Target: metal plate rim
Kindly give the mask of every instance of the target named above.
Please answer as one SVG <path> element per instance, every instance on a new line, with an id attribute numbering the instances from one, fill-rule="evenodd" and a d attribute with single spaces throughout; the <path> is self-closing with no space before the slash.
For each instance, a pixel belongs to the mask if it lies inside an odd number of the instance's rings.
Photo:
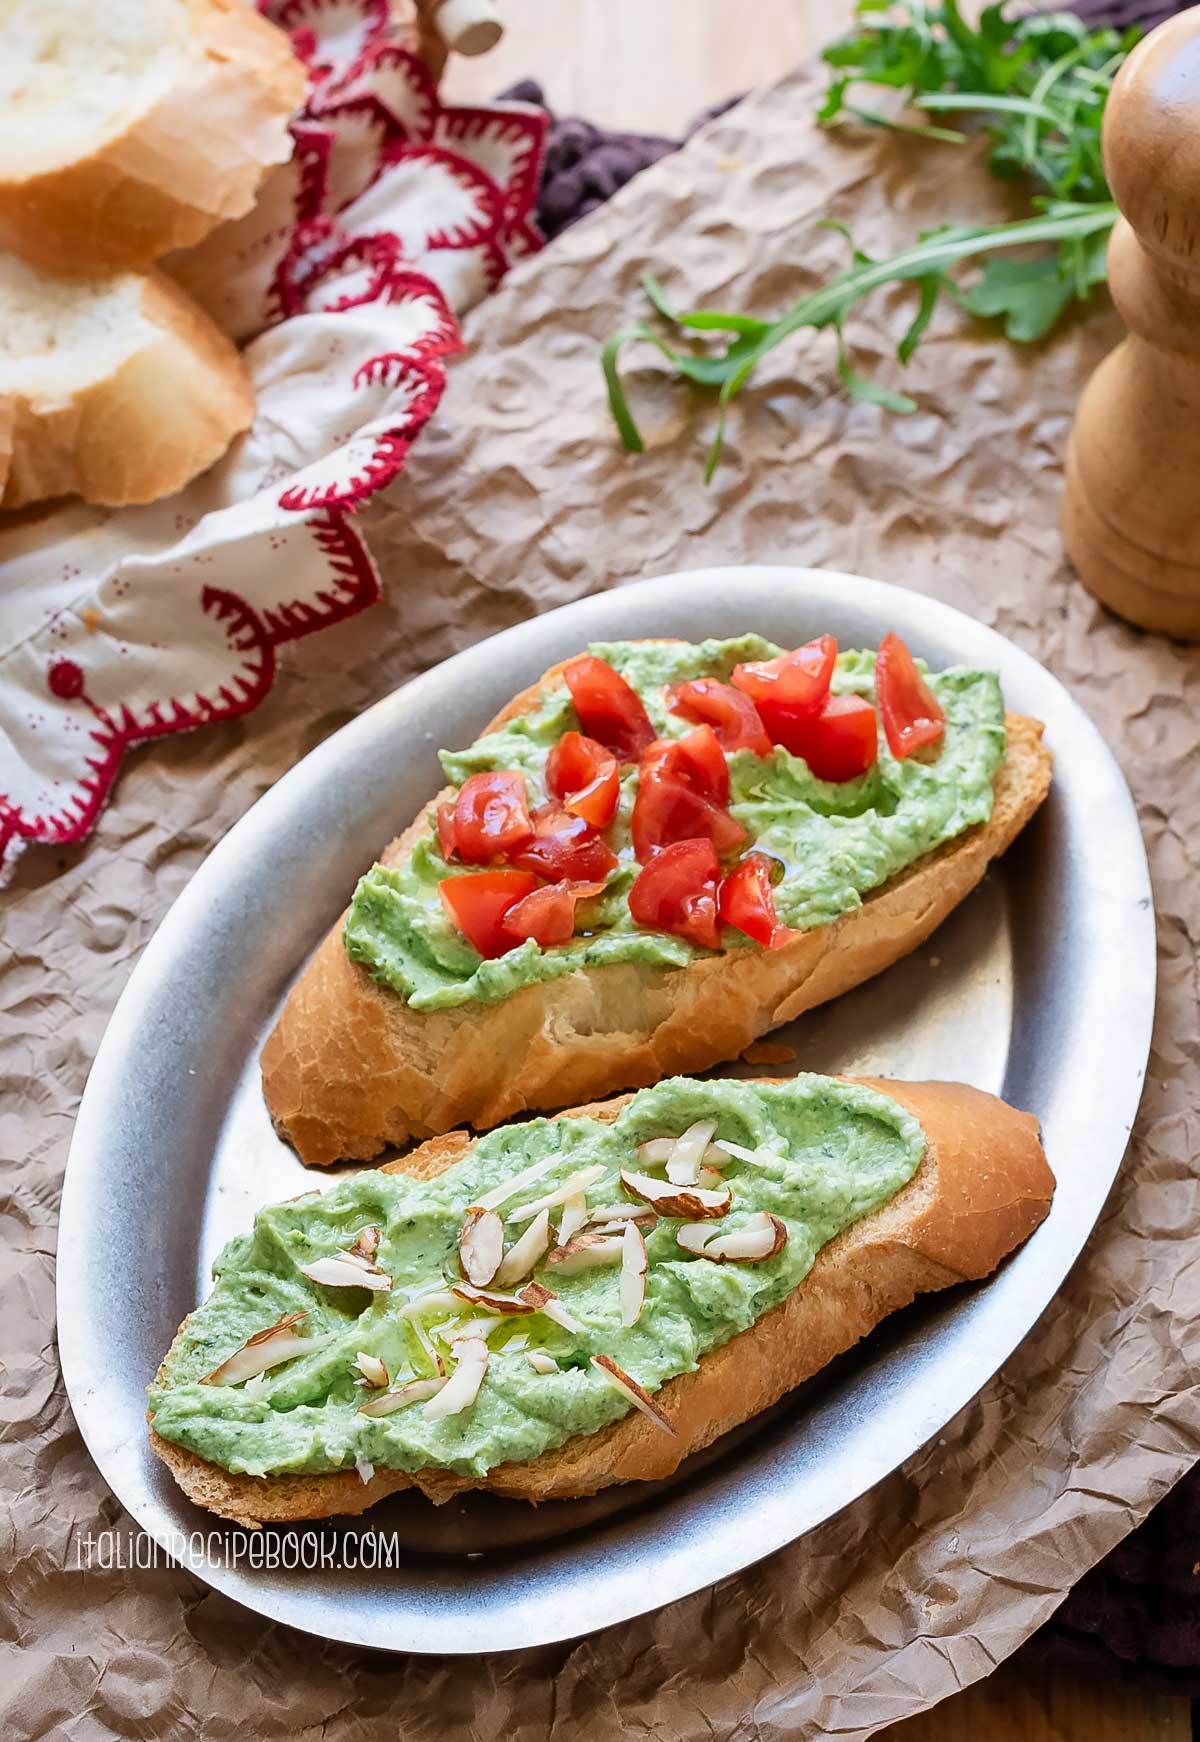
<path id="1" fill-rule="evenodd" d="M 164 919 L 134 970 L 102 1041 L 79 1111 L 63 1194 L 59 1251 L 86 1252 L 103 1198 L 104 1143 L 137 1081 L 129 1062 L 137 1057 L 138 1023 L 149 990 L 204 919 L 208 902 L 246 847 L 271 838 L 309 789 L 365 746 L 390 733 L 446 686 L 468 693 L 484 662 L 515 653 L 533 677 L 550 662 L 543 650 L 556 641 L 566 653 L 590 639 L 613 638 L 621 619 L 658 610 L 674 618 L 727 604 L 731 587 L 751 593 L 761 586 L 787 603 L 799 592 L 808 611 L 841 605 L 918 639 L 925 633 L 964 649 L 963 658 L 998 666 L 1020 689 L 1044 698 L 1042 707 L 1089 757 L 1109 806 L 1104 858 L 1122 873 L 1129 929 L 1124 953 L 1122 1055 L 1129 1068 L 1114 1095 L 1115 1134 L 1095 1174 L 1085 1220 L 1055 1234 L 1053 1258 L 1037 1266 L 1036 1310 L 1021 1325 L 990 1326 L 977 1373 L 913 1422 L 895 1456 L 888 1450 L 825 1511 L 796 1528 L 781 1515 L 740 1531 L 719 1557 L 673 1553 L 649 1595 L 645 1581 L 600 1582 L 595 1608 L 581 1627 L 572 1611 L 499 1613 L 488 1628 L 465 1627 L 453 1610 L 407 1613 L 401 1636 L 381 1637 L 379 1628 L 331 1603 L 318 1615 L 291 1591 L 215 1564 L 196 1569 L 208 1584 L 270 1618 L 342 1643 L 448 1655 L 520 1648 L 572 1638 L 656 1609 L 761 1560 L 860 1497 L 954 1418 L 1011 1354 L 1053 1297 L 1084 1245 L 1121 1163 L 1145 1073 L 1154 1003 L 1154 918 L 1147 863 L 1133 802 L 1114 757 L 1093 724 L 1053 676 L 1013 643 L 940 601 L 846 573 L 781 565 L 731 565 L 687 571 L 588 596 L 474 645 L 407 683 L 331 736 L 278 781 L 215 846 Z M 57 1281 L 60 1359 L 75 1417 L 94 1460 L 126 1509 L 159 1544 L 166 1547 L 187 1504 L 179 1495 L 174 1510 L 116 1455 L 104 1422 L 103 1388 L 94 1382 L 99 1347 L 88 1315 L 86 1277 L 60 1262 Z M 1048 1221 L 1017 1260 L 1047 1250 Z"/>

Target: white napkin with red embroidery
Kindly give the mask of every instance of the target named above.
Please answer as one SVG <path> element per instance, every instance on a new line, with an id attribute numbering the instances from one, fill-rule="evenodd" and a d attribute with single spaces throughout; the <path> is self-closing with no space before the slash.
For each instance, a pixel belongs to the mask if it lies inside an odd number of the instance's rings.
<path id="1" fill-rule="evenodd" d="M 0 881 L 25 841 L 77 841 L 92 829 L 129 743 L 252 711 L 270 690 L 282 645 L 346 618 L 379 598 L 379 576 L 352 519 L 353 509 L 394 477 L 443 392 L 445 359 L 461 347 L 457 318 L 496 285 L 512 260 L 541 246 L 533 221 L 547 117 L 529 105 L 443 106 L 428 70 L 393 34 L 386 0 L 260 0 L 263 10 L 288 31 L 312 72 L 308 105 L 294 124 L 294 158 L 272 173 L 253 211 L 166 265 L 243 347 L 257 396 L 256 422 L 217 465 L 174 498 L 144 508 L 106 511 L 74 502 L 32 523 L 0 530 Z"/>

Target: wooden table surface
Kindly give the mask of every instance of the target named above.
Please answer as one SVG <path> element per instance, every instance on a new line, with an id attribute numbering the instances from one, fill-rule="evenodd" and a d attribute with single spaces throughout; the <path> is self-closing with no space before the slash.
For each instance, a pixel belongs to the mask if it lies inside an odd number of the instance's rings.
<path id="1" fill-rule="evenodd" d="M 837 35 L 849 23 L 853 0 L 753 0 L 753 28 L 746 9 L 721 0 L 499 0 L 506 36 L 490 54 L 474 59 L 452 57 L 445 76 L 444 93 L 463 102 L 488 97 L 522 76 L 538 79 L 556 113 L 577 113 L 610 126 L 673 136 L 710 104 L 772 78 Z M 1011 1664 L 931 1712 L 885 1732 L 897 1742 L 1071 1742 L 1191 1742 L 1190 1703 L 1180 1698 L 1148 1695 L 1058 1672 L 1037 1671 Z"/>

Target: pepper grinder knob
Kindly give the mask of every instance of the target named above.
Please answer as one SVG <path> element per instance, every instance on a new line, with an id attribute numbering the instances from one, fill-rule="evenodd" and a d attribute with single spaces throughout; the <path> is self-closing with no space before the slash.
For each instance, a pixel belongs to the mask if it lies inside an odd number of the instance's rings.
<path id="1" fill-rule="evenodd" d="M 1139 626 L 1200 641 L 1200 9 L 1199 5 L 1166 22 L 1136 46 L 1117 75 L 1106 108 L 1103 130 L 1104 168 L 1121 212 L 1108 247 L 1109 288 L 1129 334 L 1094 372 L 1081 398 L 1068 451 L 1062 525 L 1064 545 L 1086 586 L 1111 609 Z"/>

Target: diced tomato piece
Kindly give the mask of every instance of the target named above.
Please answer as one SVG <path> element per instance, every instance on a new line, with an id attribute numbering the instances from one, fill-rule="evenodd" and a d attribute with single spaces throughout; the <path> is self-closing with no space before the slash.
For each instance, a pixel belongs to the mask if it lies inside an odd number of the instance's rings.
<path id="1" fill-rule="evenodd" d="M 746 831 L 723 808 L 729 792 L 728 765 L 711 726 L 701 726 L 680 739 L 656 742 L 647 750 L 641 762 L 631 827 L 635 855 L 641 863 L 672 842 L 707 838 L 719 854 L 730 853 L 746 839 Z"/>
<path id="2" fill-rule="evenodd" d="M 545 947 L 569 942 L 575 931 L 575 910 L 577 901 L 600 894 L 604 888 L 604 883 L 574 883 L 565 880 L 538 888 L 508 909 L 501 922 L 503 930 L 515 941 L 533 940 Z"/>
<path id="3" fill-rule="evenodd" d="M 711 725 L 703 724 L 676 740 L 666 742 L 662 760 L 675 772 L 681 773 L 690 786 L 717 804 L 724 805 L 728 800 L 730 788 L 729 767 L 719 741 Z M 645 758 L 658 753 L 656 745 Z"/>
<path id="4" fill-rule="evenodd" d="M 619 767 L 614 754 L 595 740 L 575 731 L 568 731 L 552 748 L 547 759 L 545 773 L 548 788 L 553 795 L 563 801 L 565 808 L 597 829 L 602 829 L 613 819 L 619 800 Z"/>
<path id="5" fill-rule="evenodd" d="M 796 714 L 788 710 L 763 706 L 764 723 L 774 742 L 803 758 L 816 778 L 832 782 L 841 782 L 862 774 L 876 762 L 878 753 L 876 713 L 870 703 L 855 695 L 836 696 L 830 695 L 818 714 Z"/>
<path id="6" fill-rule="evenodd" d="M 816 712 L 828 694 L 837 654 L 837 642 L 830 634 L 822 636 L 774 659 L 745 663 L 736 667 L 732 675 L 732 684 L 761 706 L 765 702 L 788 708 L 797 713 Z"/>
<path id="7" fill-rule="evenodd" d="M 480 954 L 486 958 L 498 957 L 515 947 L 514 938 L 505 931 L 502 922 L 511 909 L 538 888 L 538 878 L 530 872 L 505 868 L 461 874 L 441 880 L 438 886 L 442 902 L 453 922 Z"/>
<path id="8" fill-rule="evenodd" d="M 439 840 L 444 858 L 455 856 L 467 864 L 486 864 L 498 861 L 533 836 L 533 827 L 528 808 L 524 775 L 514 771 L 489 771 L 471 775 L 462 785 L 452 805 L 440 807 L 438 817 Z"/>
<path id="9" fill-rule="evenodd" d="M 582 817 L 572 815 L 559 801 L 551 800 L 537 809 L 532 816 L 533 838 L 510 855 L 510 862 L 524 870 L 534 872 L 550 881 L 566 880 L 603 883 L 619 861 L 608 845 Z"/>
<path id="10" fill-rule="evenodd" d="M 666 696 L 668 709 L 687 719 L 710 725 L 723 749 L 729 753 L 745 747 L 761 757 L 770 754 L 771 745 L 753 701 L 740 690 L 715 678 L 702 678 L 667 687 Z"/>
<path id="11" fill-rule="evenodd" d="M 583 732 L 613 752 L 623 761 L 635 761 L 655 737 L 654 729 L 638 694 L 619 673 L 605 661 L 593 656 L 582 656 L 565 667 L 563 675 L 569 689 Z"/>
<path id="12" fill-rule="evenodd" d="M 629 892 L 630 913 L 637 925 L 683 937 L 702 947 L 718 949 L 720 942 L 717 902 L 719 866 L 712 842 L 704 838 L 674 842 L 655 855 L 640 871 Z"/>
<path id="13" fill-rule="evenodd" d="M 883 638 L 877 655 L 875 678 L 878 703 L 888 744 L 894 756 L 902 760 L 918 749 L 941 740 L 945 729 L 945 715 L 939 703 L 918 669 L 905 643 L 895 634 L 890 632 Z"/>
<path id="14" fill-rule="evenodd" d="M 719 912 L 721 920 L 770 950 L 780 948 L 801 934 L 779 922 L 775 909 L 771 879 L 772 861 L 764 854 L 752 853 L 725 878 L 720 887 Z"/>

